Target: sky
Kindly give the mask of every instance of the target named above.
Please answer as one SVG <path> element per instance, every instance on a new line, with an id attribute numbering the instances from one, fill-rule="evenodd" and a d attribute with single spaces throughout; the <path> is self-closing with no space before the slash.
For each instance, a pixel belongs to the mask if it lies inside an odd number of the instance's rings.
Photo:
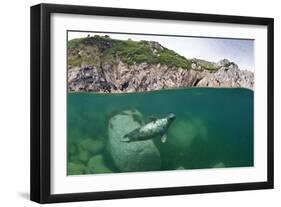
<path id="1" fill-rule="evenodd" d="M 254 71 L 254 40 L 242 39 L 211 38 L 189 37 L 162 36 L 152 35 L 121 34 L 105 33 L 83 32 L 74 32 L 70 31 L 72 32 L 68 32 L 68 40 L 76 38 L 87 37 L 88 33 L 90 36 L 99 35 L 109 35 L 113 39 L 128 40 L 129 38 L 135 41 L 145 40 L 150 41 L 157 41 L 163 46 L 174 51 L 187 58 L 192 58 L 203 59 L 208 61 L 217 62 L 225 58 L 236 63 L 241 70 L 245 70 Z"/>

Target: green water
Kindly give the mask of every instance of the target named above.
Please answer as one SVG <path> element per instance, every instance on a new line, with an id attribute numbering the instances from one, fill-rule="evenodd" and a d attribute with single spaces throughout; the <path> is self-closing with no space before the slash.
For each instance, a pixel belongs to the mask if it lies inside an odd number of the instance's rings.
<path id="1" fill-rule="evenodd" d="M 106 94 L 84 93 L 69 93 L 68 96 L 68 167 L 68 174 L 81 174 L 115 172 L 121 172 L 115 165 L 106 147 L 107 139 L 107 124 L 108 120 L 112 114 L 128 109 L 136 109 L 140 111 L 146 120 L 151 116 L 158 117 L 163 117 L 170 113 L 174 113 L 176 117 L 169 130 L 168 135 L 168 141 L 164 144 L 157 140 L 154 141 L 161 154 L 161 170 L 173 170 L 178 168 L 193 169 L 197 169 L 219 167 L 240 167 L 253 166 L 253 91 L 247 89 L 237 88 L 228 89 L 224 88 L 191 88 L 187 89 L 165 90 L 160 91 L 128 94 Z M 92 171 L 89 161 L 92 157 L 96 157 L 92 160 L 96 168 Z M 99 149 L 92 151 L 96 146 Z"/>

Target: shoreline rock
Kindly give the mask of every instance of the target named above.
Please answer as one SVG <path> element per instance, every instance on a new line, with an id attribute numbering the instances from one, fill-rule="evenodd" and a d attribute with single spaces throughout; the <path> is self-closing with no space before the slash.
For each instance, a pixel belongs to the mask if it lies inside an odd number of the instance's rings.
<path id="1" fill-rule="evenodd" d="M 195 63 L 191 64 L 193 69 L 171 68 L 165 65 L 153 65 L 145 63 L 132 65 L 128 65 L 120 61 L 118 64 L 104 64 L 100 67 L 92 66 L 87 66 L 79 68 L 68 69 L 68 91 L 71 92 L 94 91 L 92 92 L 111 93 L 136 92 L 141 92 L 175 88 L 196 87 L 230 87 L 228 88 L 239 87 L 253 89 L 254 87 L 254 75 L 252 72 L 244 70 L 240 70 L 236 64 L 225 60 L 214 65 L 219 68 L 215 71 L 207 70 L 201 67 L 197 67 Z"/>

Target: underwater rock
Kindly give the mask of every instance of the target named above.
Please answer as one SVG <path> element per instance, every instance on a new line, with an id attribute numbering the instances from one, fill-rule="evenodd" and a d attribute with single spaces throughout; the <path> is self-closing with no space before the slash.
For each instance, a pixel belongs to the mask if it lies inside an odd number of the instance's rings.
<path id="1" fill-rule="evenodd" d="M 74 143 L 69 143 L 68 146 L 67 151 L 69 155 L 69 156 L 74 155 L 77 153 L 77 145 Z"/>
<path id="2" fill-rule="evenodd" d="M 83 149 L 87 151 L 93 155 L 98 154 L 104 147 L 104 142 L 102 140 L 96 139 L 87 138 L 82 141 L 81 140 L 80 147 Z"/>
<path id="3" fill-rule="evenodd" d="M 224 168 L 225 166 L 223 162 L 220 162 L 216 164 L 212 167 L 215 168 Z"/>
<path id="4" fill-rule="evenodd" d="M 177 170 L 182 170 L 186 169 L 182 166 L 180 166 L 175 169 Z"/>
<path id="5" fill-rule="evenodd" d="M 90 159 L 88 163 L 88 167 L 89 173 L 109 173 L 113 172 L 105 165 L 105 163 L 104 159 L 102 155 L 97 155 L 90 158 Z"/>
<path id="6" fill-rule="evenodd" d="M 109 137 L 108 146 L 108 150 L 111 155 L 114 162 L 117 167 L 120 171 L 125 172 L 142 171 L 146 171 L 159 170 L 161 165 L 160 153 L 152 140 L 148 140 L 132 142 L 127 143 L 121 141 L 122 137 L 142 125 L 142 117 L 139 111 L 135 110 L 126 110 L 117 114 L 110 118 L 108 125 L 108 133 Z"/>
<path id="7" fill-rule="evenodd" d="M 82 148 L 79 148 L 79 153 L 77 157 L 77 158 L 80 162 L 85 163 L 89 160 L 90 156 L 90 153 Z"/>
<path id="8" fill-rule="evenodd" d="M 68 157 L 68 162 L 80 163 L 80 160 L 79 160 L 77 155 L 71 155 L 69 156 Z"/>
<path id="9" fill-rule="evenodd" d="M 87 173 L 87 169 L 86 166 L 82 165 L 84 164 L 79 163 L 75 163 L 69 162 L 67 167 L 68 169 L 67 174 L 70 175 L 78 175 Z"/>

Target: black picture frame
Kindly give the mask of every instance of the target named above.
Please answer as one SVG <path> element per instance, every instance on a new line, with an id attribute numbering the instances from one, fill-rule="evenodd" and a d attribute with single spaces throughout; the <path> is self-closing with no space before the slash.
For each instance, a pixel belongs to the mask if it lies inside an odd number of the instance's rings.
<path id="1" fill-rule="evenodd" d="M 109 199 L 173 195 L 203 193 L 231 191 L 251 190 L 258 189 L 269 189 L 273 188 L 273 183 L 274 172 L 273 167 L 274 163 L 273 140 L 273 95 L 274 91 L 273 86 L 273 68 L 274 56 L 273 52 L 274 36 L 274 20 L 269 18 L 221 15 L 188 13 L 161 11 L 110 8 L 66 5 L 47 4 L 40 4 L 31 7 L 31 34 L 30 38 L 31 46 L 31 54 L 30 58 L 31 66 L 31 146 L 30 156 L 31 158 L 30 191 L 30 199 L 35 202 L 42 203 L 64 202 Z M 226 184 L 195 186 L 143 189 L 99 192 L 91 192 L 68 194 L 50 194 L 50 174 L 51 166 L 50 153 L 51 145 L 50 141 L 51 117 L 50 111 L 51 103 L 51 90 L 50 51 L 50 15 L 53 13 L 59 13 L 124 17 L 144 18 L 174 20 L 192 21 L 197 22 L 211 22 L 256 25 L 262 25 L 267 26 L 267 31 L 268 37 L 267 41 L 268 45 L 267 50 L 267 75 L 268 73 L 267 95 L 267 111 L 268 115 L 267 120 L 267 181 L 263 182 L 257 182 Z"/>

